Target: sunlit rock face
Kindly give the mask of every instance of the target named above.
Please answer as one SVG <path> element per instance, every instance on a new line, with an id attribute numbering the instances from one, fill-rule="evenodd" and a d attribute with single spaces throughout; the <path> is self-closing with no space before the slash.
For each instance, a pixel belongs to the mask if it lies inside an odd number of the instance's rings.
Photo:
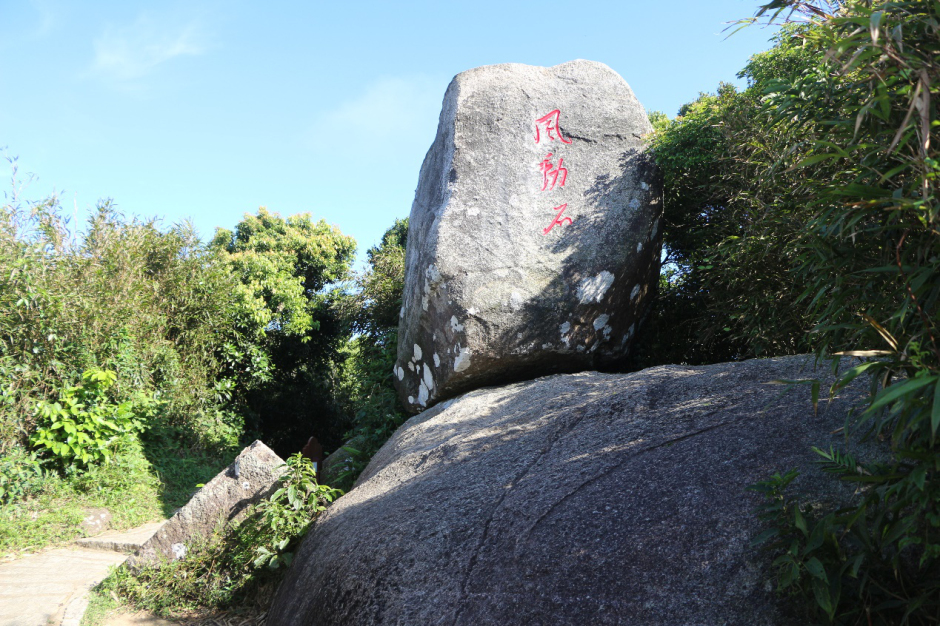
<path id="1" fill-rule="evenodd" d="M 554 375 L 504 386 L 479 389 L 440 403 L 407 421 L 374 457 L 353 488 L 320 516 L 303 542 L 267 616 L 267 626 L 428 625 L 674 626 L 679 625 L 804 626 L 807 622 L 799 607 L 775 591 L 773 555 L 751 544 L 767 528 L 754 512 L 763 498 L 747 486 L 793 467 L 801 473 L 791 487 L 806 501 L 837 507 L 854 499 L 856 485 L 827 477 L 812 446 L 845 450 L 864 463 L 883 461 L 886 447 L 874 437 L 859 442 L 839 428 L 866 403 L 867 385 L 860 378 L 816 411 L 806 388 L 784 391 L 771 380 L 817 378 L 825 389 L 837 379 L 827 369 L 813 372 L 813 357 L 794 356 L 692 367 L 671 364 L 625 375 L 590 372 Z"/>
<path id="2" fill-rule="evenodd" d="M 604 64 L 580 60 L 548 68 L 511 64 L 480 67 L 455 76 L 445 95 L 437 135 L 424 161 L 411 213 L 406 258 L 406 278 L 394 378 L 406 409 L 415 413 L 439 400 L 484 385 L 548 373 L 576 371 L 608 366 L 624 358 L 633 344 L 660 267 L 661 181 L 645 150 L 645 136 L 652 130 L 645 111 L 625 81 Z"/>

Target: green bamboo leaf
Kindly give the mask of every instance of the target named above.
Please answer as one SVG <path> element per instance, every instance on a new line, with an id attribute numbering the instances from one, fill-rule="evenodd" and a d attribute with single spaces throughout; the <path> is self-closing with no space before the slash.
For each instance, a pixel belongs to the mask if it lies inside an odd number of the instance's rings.
<path id="1" fill-rule="evenodd" d="M 940 378 L 938 378 L 937 384 L 934 390 L 934 394 L 931 418 L 931 431 L 932 437 L 935 437 L 939 426 L 940 426 Z"/>
<path id="2" fill-rule="evenodd" d="M 794 523 L 797 528 L 802 531 L 804 535 L 808 535 L 808 530 L 805 518 L 804 517 L 798 506 L 794 506 Z"/>
<path id="3" fill-rule="evenodd" d="M 939 375 L 933 375 L 909 380 L 901 384 L 895 384 L 883 390 L 877 395 L 875 400 L 867 411 L 873 411 L 895 400 L 904 395 L 939 380 Z"/>
<path id="4" fill-rule="evenodd" d="M 806 158 L 789 168 L 787 171 L 791 171 L 812 165 L 828 159 L 839 158 L 840 155 L 836 154 L 826 153 L 828 154 L 814 155 Z"/>
<path id="5" fill-rule="evenodd" d="M 824 567 L 820 561 L 815 557 L 810 558 L 805 564 L 805 566 L 810 575 L 819 580 L 827 584 L 828 584 L 828 577 Z"/>

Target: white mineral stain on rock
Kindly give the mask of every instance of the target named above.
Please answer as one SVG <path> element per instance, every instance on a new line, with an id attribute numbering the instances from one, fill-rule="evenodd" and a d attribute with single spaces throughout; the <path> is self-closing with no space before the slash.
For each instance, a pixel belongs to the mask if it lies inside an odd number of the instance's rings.
<path id="1" fill-rule="evenodd" d="M 541 347 L 544 350 L 549 349 L 552 347 L 551 344 L 547 343 L 543 343 Z"/>
<path id="2" fill-rule="evenodd" d="M 414 358 L 416 361 L 421 359 L 422 357 L 422 351 L 419 345 L 418 344 L 414 344 Z"/>
<path id="3" fill-rule="evenodd" d="M 610 336 L 612 331 L 612 327 L 608 325 L 605 325 L 603 329 L 603 334 L 605 339 L 609 339 Z"/>
<path id="4" fill-rule="evenodd" d="M 642 182 L 640 183 L 641 189 L 645 191 L 649 189 L 649 185 L 645 182 Z"/>
<path id="5" fill-rule="evenodd" d="M 423 382 L 429 390 L 434 388 L 434 384 L 432 372 L 430 367 L 428 364 L 424 364 L 424 369 Z"/>
<path id="6" fill-rule="evenodd" d="M 521 308 L 524 302 L 523 296 L 519 292 L 513 291 L 510 296 L 508 303 L 510 310 L 514 312 Z"/>
<path id="7" fill-rule="evenodd" d="M 174 560 L 179 560 L 185 557 L 186 553 L 186 546 L 181 543 L 172 543 L 171 546 L 171 550 L 174 556 Z"/>
<path id="8" fill-rule="evenodd" d="M 467 312 L 469 315 L 473 316 L 477 315 L 478 311 L 475 307 L 472 307 L 468 309 Z"/>
<path id="9" fill-rule="evenodd" d="M 593 322 L 593 326 L 595 330 L 599 330 L 603 328 L 607 323 L 611 316 L 607 314 L 602 314 Z"/>
<path id="10" fill-rule="evenodd" d="M 461 332 L 464 330 L 464 326 L 458 323 L 456 316 L 452 316 L 450 322 L 452 330 L 455 334 L 457 332 Z"/>
<path id="11" fill-rule="evenodd" d="M 408 403 L 410 404 L 414 404 L 414 400 L 413 396 L 408 396 Z"/>
<path id="12" fill-rule="evenodd" d="M 608 271 L 604 270 L 596 276 L 583 279 L 580 283 L 577 290 L 577 296 L 581 304 L 586 304 L 593 301 L 599 303 L 602 301 L 605 294 L 612 284 L 614 280 L 614 275 Z"/>
<path id="13" fill-rule="evenodd" d="M 429 392 L 428 388 L 423 381 L 420 383 L 419 390 L 418 403 L 422 406 L 426 406 L 429 396 Z"/>
<path id="14" fill-rule="evenodd" d="M 458 347 L 458 353 L 454 362 L 454 372 L 460 372 L 465 371 L 470 365 L 470 352 L 469 348 L 462 348 Z"/>
<path id="15" fill-rule="evenodd" d="M 637 253 L 640 254 L 643 248 L 643 242 L 639 242 L 637 246 Z"/>
<path id="16" fill-rule="evenodd" d="M 404 371 L 402 367 L 398 366 L 397 369 L 397 376 L 400 381 L 403 380 L 404 375 Z"/>
<path id="17" fill-rule="evenodd" d="M 660 220 L 657 220 L 654 224 L 650 237 L 651 240 L 655 238 L 657 235 L 659 230 L 660 224 Z"/>
<path id="18" fill-rule="evenodd" d="M 471 217 L 474 217 L 480 214 L 480 210 L 477 206 L 472 206 L 467 208 L 467 215 Z"/>
<path id="19" fill-rule="evenodd" d="M 636 298 L 640 292 L 641 286 L 638 284 L 632 289 L 630 299 L 632 300 Z"/>
<path id="20" fill-rule="evenodd" d="M 441 275 L 435 264 L 430 264 L 426 271 L 426 275 L 429 280 L 433 283 L 438 283 L 441 279 Z"/>
<path id="21" fill-rule="evenodd" d="M 410 371 L 414 372 L 415 370 L 414 362 L 412 361 L 411 360 L 408 364 L 408 367 Z"/>
<path id="22" fill-rule="evenodd" d="M 579 352 L 583 352 L 585 351 L 585 347 L 582 345 L 578 345 L 575 349 Z"/>
<path id="23" fill-rule="evenodd" d="M 523 340 L 523 334 L 521 333 L 517 333 L 517 339 L 521 340 L 522 338 Z"/>
<path id="24" fill-rule="evenodd" d="M 640 206 L 640 202 L 637 198 L 633 198 L 629 203 L 629 206 L 633 209 L 638 209 Z"/>
<path id="25" fill-rule="evenodd" d="M 404 318 L 405 310 L 403 306 L 402 306 L 400 310 L 400 314 L 399 315 L 400 319 L 402 319 Z"/>
<path id="26" fill-rule="evenodd" d="M 424 295 L 422 298 L 422 309 L 427 312 L 429 304 L 429 299 L 428 295 Z"/>
<path id="27" fill-rule="evenodd" d="M 570 322 L 565 321 L 560 327 L 560 331 L 562 335 L 566 334 L 571 330 L 571 326 Z"/>
<path id="28" fill-rule="evenodd" d="M 440 365 L 440 360 L 439 356 L 436 352 L 433 356 L 433 359 L 435 367 L 439 367 Z"/>

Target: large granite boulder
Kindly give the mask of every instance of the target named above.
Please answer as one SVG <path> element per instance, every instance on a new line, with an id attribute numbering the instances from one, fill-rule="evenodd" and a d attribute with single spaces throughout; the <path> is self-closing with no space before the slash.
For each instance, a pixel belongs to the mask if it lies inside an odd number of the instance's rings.
<path id="1" fill-rule="evenodd" d="M 191 545 L 206 540 L 217 527 L 241 520 L 250 506 L 271 494 L 277 487 L 285 465 L 284 461 L 261 441 L 256 441 L 243 450 L 229 466 L 207 483 L 125 562 L 132 571 L 161 560 L 171 561 L 184 558 Z"/>
<path id="2" fill-rule="evenodd" d="M 850 389 L 814 414 L 806 386 L 785 392 L 769 380 L 814 377 L 811 357 L 789 357 L 696 367 L 662 366 L 631 374 L 584 373 L 552 376 L 499 388 L 481 389 L 442 403 L 407 422 L 378 453 L 352 490 L 323 513 L 305 540 L 270 609 L 267 625 L 479 624 L 800 626 L 805 622 L 789 614 L 770 584 L 769 557 L 748 544 L 763 528 L 753 511 L 761 498 L 746 487 L 778 471 L 801 468 L 796 487 L 824 500 L 848 498 L 851 488 L 822 473 L 809 446 L 843 445 L 844 435 L 838 432 L 852 406 L 865 396 L 864 385 Z"/>
<path id="3" fill-rule="evenodd" d="M 416 412 L 444 398 L 488 384 L 553 372 L 592 369 L 616 363 L 629 351 L 658 275 L 660 255 L 661 182 L 645 150 L 644 136 L 652 130 L 645 111 L 625 81 L 604 64 L 580 60 L 548 68 L 511 64 L 481 67 L 456 75 L 445 94 L 437 135 L 422 166 L 409 224 L 404 295 L 395 375 L 400 397 L 407 410 Z"/>

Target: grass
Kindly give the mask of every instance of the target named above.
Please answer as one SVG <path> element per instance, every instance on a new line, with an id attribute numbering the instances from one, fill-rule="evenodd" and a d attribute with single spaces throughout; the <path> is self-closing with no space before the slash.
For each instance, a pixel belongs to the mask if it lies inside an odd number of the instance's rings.
<path id="1" fill-rule="evenodd" d="M 79 626 L 101 626 L 109 615 L 125 606 L 123 602 L 112 592 L 102 590 L 96 587 L 89 595 L 89 602 Z"/>
<path id="2" fill-rule="evenodd" d="M 0 506 L 0 556 L 15 556 L 68 542 L 87 535 L 80 524 L 88 508 L 107 508 L 112 515 L 111 529 L 124 530 L 167 517 L 188 501 L 198 484 L 206 482 L 228 463 L 217 454 L 182 452 L 171 440 L 156 438 L 140 443 L 136 438 L 126 442 L 110 462 L 90 469 L 84 473 L 62 476 L 53 474 L 44 479 L 38 490 L 27 498 Z"/>

